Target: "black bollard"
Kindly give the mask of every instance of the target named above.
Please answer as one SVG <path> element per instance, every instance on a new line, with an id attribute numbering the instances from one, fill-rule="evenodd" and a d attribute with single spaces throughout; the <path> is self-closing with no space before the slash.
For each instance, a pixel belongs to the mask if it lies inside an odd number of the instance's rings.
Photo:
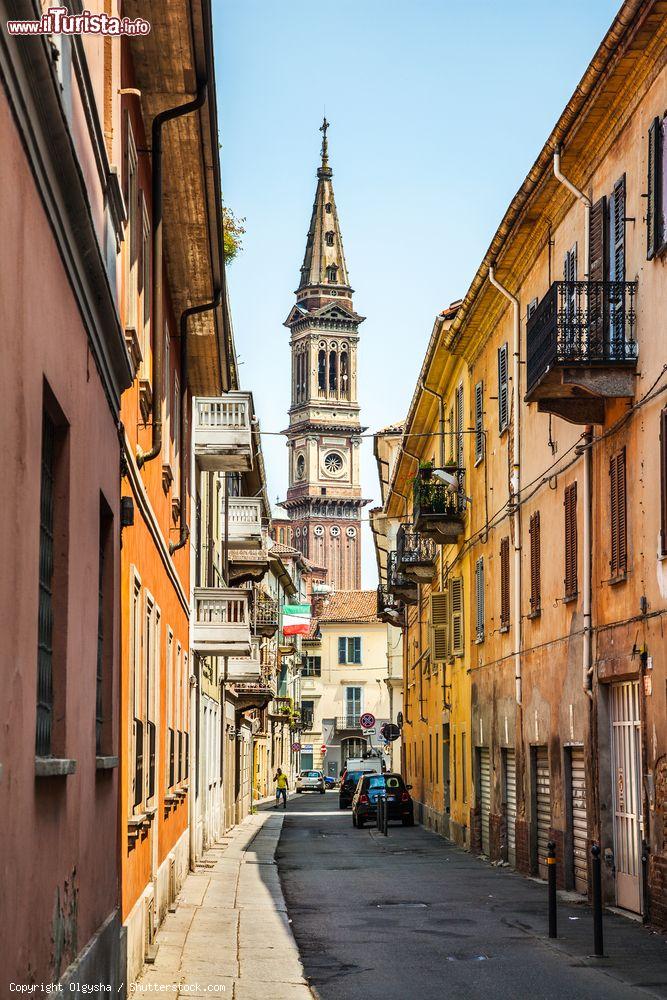
<path id="1" fill-rule="evenodd" d="M 555 853 L 556 845 L 551 840 L 548 844 L 547 866 L 548 874 L 548 902 L 549 938 L 557 938 L 557 907 L 556 884 L 556 860 Z"/>
<path id="2" fill-rule="evenodd" d="M 591 848 L 592 862 L 592 886 L 593 908 L 594 952 L 596 956 L 604 956 L 603 941 L 602 902 L 601 871 L 601 865 L 600 848 L 598 844 L 593 844 Z"/>

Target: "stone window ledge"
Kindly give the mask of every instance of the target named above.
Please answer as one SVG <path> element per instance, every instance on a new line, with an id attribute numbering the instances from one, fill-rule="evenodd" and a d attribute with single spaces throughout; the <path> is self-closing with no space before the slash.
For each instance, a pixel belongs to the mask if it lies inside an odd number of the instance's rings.
<path id="1" fill-rule="evenodd" d="M 48 777 L 65 776 L 75 773 L 77 764 L 76 760 L 72 759 L 48 757 L 38 757 L 35 758 L 35 777 Z"/>
<path id="2" fill-rule="evenodd" d="M 119 756 L 96 756 L 96 770 L 101 771 L 117 768 L 119 765 Z"/>

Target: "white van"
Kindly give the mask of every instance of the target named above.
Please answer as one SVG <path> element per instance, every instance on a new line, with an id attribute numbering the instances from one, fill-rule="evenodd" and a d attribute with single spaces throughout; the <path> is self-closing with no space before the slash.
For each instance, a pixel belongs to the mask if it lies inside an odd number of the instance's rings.
<path id="1" fill-rule="evenodd" d="M 381 758 L 374 756 L 362 758 L 349 758 L 346 763 L 346 767 L 347 771 L 362 771 L 368 773 L 375 773 L 379 774 L 383 772 L 383 762 Z"/>

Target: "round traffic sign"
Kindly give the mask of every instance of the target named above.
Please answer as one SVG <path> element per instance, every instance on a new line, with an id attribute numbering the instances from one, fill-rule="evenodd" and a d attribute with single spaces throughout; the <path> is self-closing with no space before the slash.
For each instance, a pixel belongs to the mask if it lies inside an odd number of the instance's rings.
<path id="1" fill-rule="evenodd" d="M 295 753 L 301 750 L 301 744 L 297 742 L 296 742 L 292 744 L 292 749 Z"/>
<path id="2" fill-rule="evenodd" d="M 386 742 L 392 742 L 396 740 L 400 737 L 400 730 L 398 726 L 392 723 L 386 722 L 380 728 L 380 733 Z"/>
<path id="3" fill-rule="evenodd" d="M 327 745 L 325 744 L 324 743 L 321 747 L 321 751 L 323 754 L 326 753 L 327 749 Z"/>
<path id="4" fill-rule="evenodd" d="M 375 725 L 376 719 L 374 715 L 370 712 L 366 712 L 360 715 L 360 725 L 362 729 L 371 729 Z"/>

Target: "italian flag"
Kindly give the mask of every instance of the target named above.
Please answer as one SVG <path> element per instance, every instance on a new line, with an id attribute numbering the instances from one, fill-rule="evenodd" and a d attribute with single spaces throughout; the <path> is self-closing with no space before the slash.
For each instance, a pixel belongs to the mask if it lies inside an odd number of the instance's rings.
<path id="1" fill-rule="evenodd" d="M 283 605 L 283 633 L 285 636 L 292 635 L 306 635 L 309 633 L 311 620 L 311 604 Z"/>

